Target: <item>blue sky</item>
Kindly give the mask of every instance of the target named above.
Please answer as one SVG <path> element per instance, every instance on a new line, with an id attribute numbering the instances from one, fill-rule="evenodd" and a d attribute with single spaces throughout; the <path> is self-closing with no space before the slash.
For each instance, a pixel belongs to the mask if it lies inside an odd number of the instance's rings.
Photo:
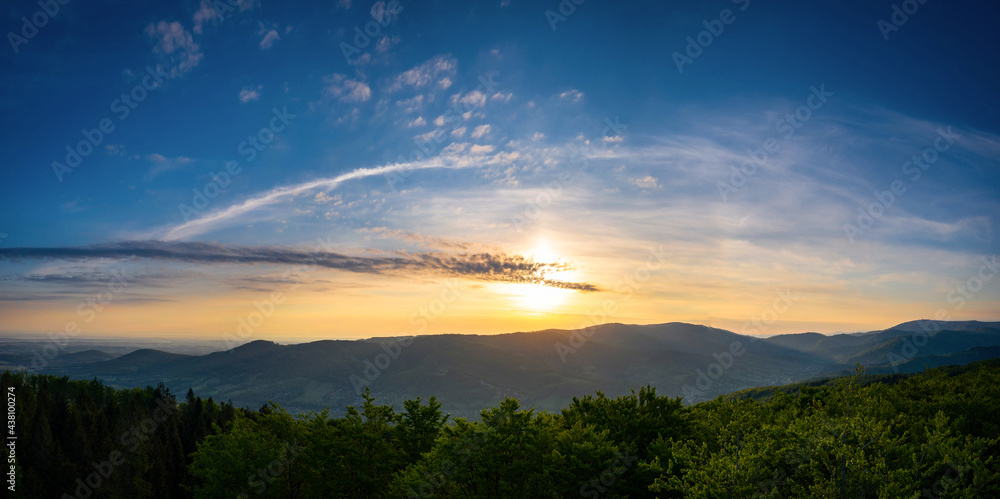
<path id="1" fill-rule="evenodd" d="M 642 323 L 682 320 L 735 329 L 768 311 L 776 292 L 788 289 L 802 297 L 763 333 L 877 329 L 944 310 L 954 319 L 996 319 L 1000 290 L 984 262 L 996 255 L 1000 184 L 998 7 L 982 2 L 654 2 L 427 2 L 341 2 L 189 1 L 161 5 L 69 1 L 53 15 L 41 14 L 38 2 L 11 2 L 2 10 L 8 44 L 0 53 L 3 119 L 0 210 L 0 312 L 9 318 L 0 329 L 38 332 L 60 328 L 116 269 L 129 271 L 129 283 L 87 331 L 147 334 L 219 335 L 277 289 L 289 298 L 255 334 L 274 337 L 354 337 L 412 330 L 414 312 L 449 286 L 459 286 L 461 298 L 428 323 L 426 332 L 486 332 L 587 325 L 608 302 L 615 306 L 601 320 Z M 659 249 L 669 254 L 643 282 L 625 283 Z M 316 250 L 358 259 L 316 265 Z M 979 291 L 956 295 L 955 289 L 979 275 Z M 72 169 L 66 148 L 87 151 L 98 142 Z M 916 174 L 913 155 L 935 158 Z M 896 180 L 905 191 L 885 197 Z M 126 112 L 122 95 L 137 99 Z"/>

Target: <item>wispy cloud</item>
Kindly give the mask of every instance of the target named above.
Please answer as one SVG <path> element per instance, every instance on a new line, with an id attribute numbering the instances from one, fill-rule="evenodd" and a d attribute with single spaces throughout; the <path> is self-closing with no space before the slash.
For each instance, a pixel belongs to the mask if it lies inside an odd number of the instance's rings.
<path id="1" fill-rule="evenodd" d="M 342 102 L 355 103 L 364 102 L 370 99 L 372 92 L 370 87 L 362 81 L 351 79 L 342 74 L 333 74 L 324 79 L 326 86 L 323 92 L 330 97 L 338 99 Z"/>
<path id="2" fill-rule="evenodd" d="M 258 100 L 260 96 L 259 92 L 262 87 L 258 85 L 257 87 L 244 87 L 239 93 L 239 99 L 241 103 L 245 103 Z"/>
<path id="3" fill-rule="evenodd" d="M 584 94 L 578 90 L 574 89 L 571 89 L 566 91 L 559 94 L 560 99 L 570 101 L 575 103 L 580 101 L 584 96 Z"/>
<path id="4" fill-rule="evenodd" d="M 428 274 L 459 277 L 488 282 L 525 283 L 589 292 L 601 290 L 595 283 L 571 282 L 547 278 L 547 274 L 574 269 L 570 264 L 561 262 L 539 262 L 527 257 L 499 252 L 462 253 L 458 254 L 434 253 L 403 254 L 391 257 L 364 257 L 331 252 L 282 247 L 238 246 L 196 242 L 128 241 L 88 246 L 39 248 L 0 248 L 0 255 L 13 259 L 52 259 L 77 260 L 137 258 L 207 264 L 267 264 L 304 265 L 360 273 L 390 275 Z"/>
<path id="5" fill-rule="evenodd" d="M 398 75 L 390 87 L 391 91 L 401 90 L 404 86 L 409 86 L 415 88 L 421 88 L 426 86 L 433 81 L 438 81 L 440 88 L 447 88 L 455 77 L 457 65 L 457 60 L 452 57 L 444 55 L 439 55 L 417 66 Z"/>
<path id="6" fill-rule="evenodd" d="M 186 167 L 192 164 L 194 160 L 188 157 L 180 156 L 172 159 L 164 156 L 158 153 L 152 153 L 146 157 L 154 165 L 144 177 L 144 180 L 149 181 L 163 173 L 174 170 Z"/>
<path id="7" fill-rule="evenodd" d="M 279 187 L 252 197 L 240 203 L 202 216 L 178 225 L 144 234 L 144 238 L 175 240 L 200 234 L 264 206 L 270 205 L 306 192 L 317 190 L 329 191 L 338 187 L 345 182 L 363 178 L 433 168 L 464 168 L 500 164 L 509 160 L 502 152 L 492 156 L 464 153 L 447 154 L 414 162 L 396 163 L 370 168 L 361 168 L 333 177 L 320 179 L 295 185 Z"/>
<path id="8" fill-rule="evenodd" d="M 263 51 L 270 48 L 281 38 L 276 29 L 266 26 L 260 22 L 258 34 L 262 36 L 259 46 Z"/>
<path id="9" fill-rule="evenodd" d="M 385 227 L 360 228 L 358 232 L 374 234 L 380 237 L 396 239 L 413 243 L 421 246 L 430 248 L 451 249 L 469 250 L 475 246 L 471 243 L 463 242 L 440 237 L 424 235 L 397 229 L 392 229 Z"/>
<path id="10" fill-rule="evenodd" d="M 199 45 L 195 43 L 191 34 L 177 21 L 171 22 L 161 21 L 154 24 L 149 24 L 145 31 L 146 35 L 155 42 L 153 51 L 163 59 L 166 72 L 172 77 L 177 77 L 191 70 L 199 64 L 203 57 Z"/>

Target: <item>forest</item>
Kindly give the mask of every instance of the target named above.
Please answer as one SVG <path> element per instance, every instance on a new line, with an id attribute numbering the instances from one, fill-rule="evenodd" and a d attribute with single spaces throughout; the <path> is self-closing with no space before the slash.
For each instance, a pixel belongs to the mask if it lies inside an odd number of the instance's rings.
<path id="1" fill-rule="evenodd" d="M 19 497 L 102 498 L 171 497 L 309 498 L 320 497 L 832 497 L 1000 497 L 1000 421 L 1000 359 L 959 366 L 939 367 L 911 375 L 866 375 L 860 365 L 853 376 L 787 386 L 749 390 L 688 406 L 679 398 L 659 397 L 651 386 L 614 398 L 599 393 L 576 398 L 558 413 L 536 411 L 509 397 L 482 411 L 477 421 L 449 417 L 435 398 L 408 400 L 399 408 L 380 404 L 369 392 L 342 417 L 330 417 L 328 411 L 293 414 L 272 403 L 253 411 L 199 397 L 189 390 L 182 402 L 161 386 L 121 390 L 94 381 L 73 381 L 63 377 L 4 372 L 3 390 L 16 396 L 8 408 L 8 435 L 17 436 L 14 455 L 5 450 L 15 475 L 5 486 Z"/>

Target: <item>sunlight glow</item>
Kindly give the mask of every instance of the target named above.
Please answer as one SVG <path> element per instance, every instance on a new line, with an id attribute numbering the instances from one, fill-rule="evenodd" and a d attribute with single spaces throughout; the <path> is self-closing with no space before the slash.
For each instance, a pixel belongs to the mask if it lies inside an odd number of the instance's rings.
<path id="1" fill-rule="evenodd" d="M 508 291 L 514 303 L 521 309 L 538 313 L 549 313 L 558 311 L 569 303 L 573 295 L 579 293 L 575 290 L 563 289 L 537 284 L 511 284 Z M 552 246 L 548 241 L 543 239 L 538 241 L 532 251 L 527 255 L 536 261 L 549 263 L 566 261 Z M 563 270 L 545 273 L 546 279 L 572 281 L 578 277 L 576 270 Z"/>

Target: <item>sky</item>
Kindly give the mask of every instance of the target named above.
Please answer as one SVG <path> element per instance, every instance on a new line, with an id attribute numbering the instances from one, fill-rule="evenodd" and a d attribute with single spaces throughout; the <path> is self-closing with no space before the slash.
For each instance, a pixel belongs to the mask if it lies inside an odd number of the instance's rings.
<path id="1" fill-rule="evenodd" d="M 1000 213 L 1000 33 L 994 28 L 1000 6 L 989 2 L 818 1 L 611 2 L 599 0 L 379 1 L 276 2 L 272 0 L 39 2 L 17 0 L 0 11 L 7 44 L 0 52 L 0 331 L 31 336 L 72 330 L 74 335 L 293 341 L 439 333 L 496 333 L 623 323 L 693 322 L 750 334 L 879 330 L 914 319 L 1000 320 L 998 217 Z"/>

